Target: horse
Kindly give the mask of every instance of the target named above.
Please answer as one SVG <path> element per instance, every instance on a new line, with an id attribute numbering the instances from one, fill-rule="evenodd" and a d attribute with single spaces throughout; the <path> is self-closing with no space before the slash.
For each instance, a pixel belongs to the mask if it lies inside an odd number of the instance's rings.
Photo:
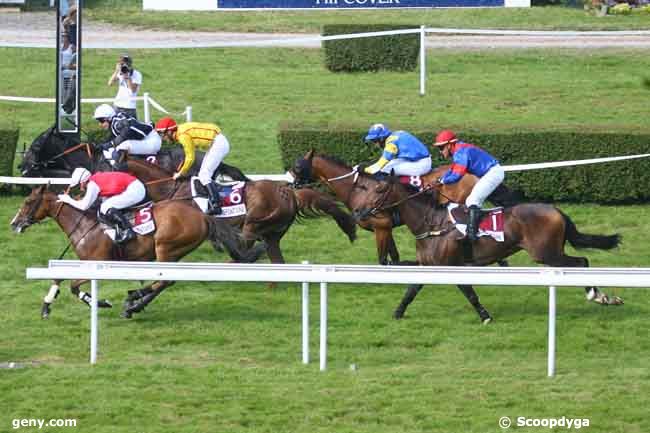
<path id="1" fill-rule="evenodd" d="M 315 180 L 326 185 L 345 206 L 351 210 L 362 208 L 368 204 L 367 192 L 375 188 L 377 184 L 377 179 L 359 172 L 335 157 L 317 154 L 311 149 L 304 157 L 297 160 L 290 172 L 294 176 L 296 185 L 308 184 Z M 369 218 L 357 221 L 362 228 L 370 231 L 374 231 L 379 264 L 385 265 L 389 263 L 388 256 L 393 264 L 399 264 L 400 260 L 399 253 L 392 234 L 392 228 L 401 225 L 398 214 L 392 212 L 375 213 Z M 464 202 L 478 180 L 474 175 L 466 174 L 458 183 L 442 186 L 438 199 L 441 204 L 449 202 Z M 523 199 L 502 185 L 489 199 L 494 203 L 500 205 L 511 205 Z M 444 165 L 436 168 L 431 172 L 421 178 L 414 178 L 422 188 L 432 184 L 447 171 L 450 165 Z"/>
<path id="2" fill-rule="evenodd" d="M 103 159 L 102 152 L 97 150 L 93 144 L 78 142 L 69 136 L 57 132 L 56 127 L 52 127 L 41 134 L 35 139 L 25 153 L 22 161 L 18 167 L 23 177 L 69 177 L 74 169 L 78 167 L 84 167 L 92 172 L 111 169 L 107 162 Z M 177 147 L 170 149 L 162 149 L 157 155 L 138 156 L 130 155 L 132 159 L 144 159 L 151 163 L 156 164 L 170 171 L 174 171 L 182 165 L 185 156 L 182 148 Z M 241 170 L 226 163 L 221 163 L 215 174 L 225 176 L 231 179 L 245 181 L 249 180 Z M 194 162 L 187 175 L 197 175 L 206 152 L 196 151 Z"/>
<path id="3" fill-rule="evenodd" d="M 267 255 L 272 263 L 285 263 L 280 246 L 281 239 L 296 219 L 321 217 L 327 215 L 332 217 L 351 242 L 356 239 L 356 225 L 354 219 L 347 213 L 340 209 L 336 202 L 324 194 L 310 189 L 297 190 L 289 187 L 286 182 L 263 180 L 245 182 L 244 204 L 246 205 L 246 215 L 220 218 L 241 229 L 243 238 L 250 246 L 256 240 L 262 240 L 266 243 Z M 145 183 L 150 197 L 154 200 L 187 200 L 194 204 L 189 179 L 174 180 L 170 171 L 142 160 L 129 159 L 126 162 L 128 171 Z"/>
<path id="4" fill-rule="evenodd" d="M 392 176 L 388 181 L 377 186 L 375 190 L 370 192 L 373 208 L 354 209 L 353 214 L 360 215 L 395 209 L 416 239 L 417 264 L 428 266 L 462 266 L 471 263 L 477 266 L 489 265 L 524 249 L 534 262 L 548 266 L 567 267 L 589 267 L 589 260 L 585 257 L 575 257 L 567 255 L 563 248 L 567 242 L 576 249 L 591 248 L 611 250 L 620 244 L 620 234 L 606 235 L 581 233 L 569 216 L 551 204 L 525 203 L 503 209 L 504 240 L 500 243 L 489 237 L 480 237 L 478 241 L 471 243 L 459 233 L 454 224 L 450 221 L 447 208 L 436 203 L 439 192 L 434 188 L 429 189 L 430 195 L 425 192 L 411 193 Z M 489 323 L 492 319 L 489 313 L 481 304 L 478 296 L 471 285 L 458 285 L 478 314 L 483 323 Z M 624 300 L 616 296 L 611 297 L 592 286 L 585 289 L 588 300 L 605 305 L 622 305 Z M 423 286 L 417 284 L 409 286 L 401 302 L 394 312 L 394 318 L 400 319 Z"/>
<path id="5" fill-rule="evenodd" d="M 150 217 L 155 223 L 156 229 L 152 234 L 140 235 L 120 248 L 115 246 L 112 240 L 103 231 L 97 219 L 96 208 L 83 212 L 67 204 L 57 203 L 57 194 L 49 189 L 47 184 L 32 190 L 11 222 L 12 229 L 18 233 L 24 232 L 28 227 L 49 217 L 56 221 L 68 238 L 72 247 L 81 260 L 122 260 L 176 262 L 194 250 L 206 239 L 217 238 L 226 245 L 236 247 L 236 236 L 231 227 L 213 218 L 208 217 L 188 203 L 181 201 L 162 201 L 152 205 Z M 172 285 L 174 281 L 156 281 L 137 290 L 129 292 L 122 315 L 127 318 L 141 311 L 166 288 Z M 42 318 L 48 318 L 51 304 L 59 293 L 58 288 L 59 281 L 55 281 L 42 306 Z M 78 289 L 85 281 L 78 280 L 71 282 L 70 288 L 72 293 L 88 305 L 91 297 Z M 99 302 L 101 308 L 108 308 L 112 305 L 105 299 Z"/>

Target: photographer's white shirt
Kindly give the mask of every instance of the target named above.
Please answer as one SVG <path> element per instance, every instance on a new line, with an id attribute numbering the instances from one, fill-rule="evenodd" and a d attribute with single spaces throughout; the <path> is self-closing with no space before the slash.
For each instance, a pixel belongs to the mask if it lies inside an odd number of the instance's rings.
<path id="1" fill-rule="evenodd" d="M 142 83 L 142 74 L 137 70 L 133 69 L 131 76 L 132 82 L 138 85 L 136 92 L 131 92 L 131 91 L 123 74 L 118 74 L 118 91 L 114 101 L 114 106 L 116 107 L 128 109 L 136 109 L 136 102 L 134 98 L 136 97 Z"/>

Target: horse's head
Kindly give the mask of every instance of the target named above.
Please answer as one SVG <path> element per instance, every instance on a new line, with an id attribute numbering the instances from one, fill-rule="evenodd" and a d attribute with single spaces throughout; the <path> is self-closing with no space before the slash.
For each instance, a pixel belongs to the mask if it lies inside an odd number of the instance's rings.
<path id="1" fill-rule="evenodd" d="M 79 164 L 68 164 L 66 160 L 62 155 L 66 148 L 73 144 L 70 138 L 56 131 L 56 127 L 51 127 L 37 137 L 32 143 L 23 156 L 23 159 L 18 168 L 23 177 L 39 177 L 52 174 L 57 175 L 65 175 L 70 173 L 72 168 Z"/>
<path id="2" fill-rule="evenodd" d="M 51 205 L 56 201 L 56 195 L 49 190 L 48 184 L 43 186 L 34 188 L 28 197 L 24 201 L 20 209 L 10 223 L 13 230 L 17 233 L 21 233 L 32 225 L 41 221 L 48 216 Z"/>
<path id="3" fill-rule="evenodd" d="M 303 157 L 296 160 L 293 166 L 290 170 L 291 175 L 294 177 L 294 184 L 299 187 L 310 183 L 313 181 L 312 176 L 312 162 L 314 153 L 312 149 Z"/>

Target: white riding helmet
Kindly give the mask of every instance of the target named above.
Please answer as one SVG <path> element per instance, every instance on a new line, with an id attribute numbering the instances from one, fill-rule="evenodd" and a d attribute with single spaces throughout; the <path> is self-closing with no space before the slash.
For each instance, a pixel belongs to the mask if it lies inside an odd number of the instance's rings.
<path id="1" fill-rule="evenodd" d="M 91 177 L 91 173 L 86 169 L 82 167 L 78 167 L 72 172 L 70 187 L 73 187 L 78 185 L 81 183 L 85 182 Z"/>
<path id="2" fill-rule="evenodd" d="M 100 104 L 96 109 L 94 113 L 94 118 L 97 119 L 110 119 L 115 116 L 115 111 L 113 107 L 107 104 Z"/>

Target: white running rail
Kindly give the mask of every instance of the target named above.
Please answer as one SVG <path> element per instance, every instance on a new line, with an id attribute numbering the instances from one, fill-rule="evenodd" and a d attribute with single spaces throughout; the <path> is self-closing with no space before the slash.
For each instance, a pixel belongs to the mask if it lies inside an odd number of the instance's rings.
<path id="1" fill-rule="evenodd" d="M 302 283 L 303 290 L 310 283 L 320 283 L 321 296 L 320 315 L 320 369 L 325 371 L 327 363 L 327 299 L 328 283 L 399 284 L 452 284 L 532 286 L 549 286 L 548 353 L 547 373 L 549 377 L 555 375 L 556 286 L 567 286 L 650 287 L 650 268 L 561 268 L 527 267 L 499 268 L 467 267 L 382 266 L 374 265 L 252 264 L 168 263 L 117 262 L 103 261 L 52 260 L 47 268 L 27 268 L 25 276 L 29 279 L 88 279 L 92 282 L 90 363 L 96 363 L 98 326 L 97 317 L 98 280 L 152 280 L 207 281 L 288 282 Z M 309 358 L 307 345 L 303 343 L 303 362 L 308 362 Z M 303 339 L 308 332 L 303 329 Z M 307 325 L 303 317 L 303 327 Z"/>

